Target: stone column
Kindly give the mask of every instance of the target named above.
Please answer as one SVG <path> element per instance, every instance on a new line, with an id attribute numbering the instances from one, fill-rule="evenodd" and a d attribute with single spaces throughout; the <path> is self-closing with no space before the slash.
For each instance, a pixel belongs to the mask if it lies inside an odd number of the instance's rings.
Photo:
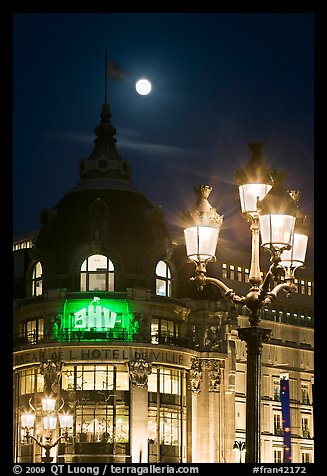
<path id="1" fill-rule="evenodd" d="M 131 443 L 130 441 L 131 461 L 133 463 L 148 463 L 148 380 L 148 376 L 152 371 L 152 364 L 142 359 L 139 360 L 129 362 L 129 367 L 131 382 L 130 413 L 130 422 L 131 426 L 130 433 Z"/>

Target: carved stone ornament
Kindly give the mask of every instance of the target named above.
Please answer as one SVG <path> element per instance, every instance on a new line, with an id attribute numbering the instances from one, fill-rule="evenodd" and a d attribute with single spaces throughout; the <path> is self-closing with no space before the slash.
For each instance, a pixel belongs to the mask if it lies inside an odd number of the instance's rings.
<path id="1" fill-rule="evenodd" d="M 142 359 L 137 360 L 129 362 L 129 370 L 132 383 L 133 387 L 137 387 L 142 388 L 146 387 L 148 382 L 148 377 L 152 372 L 152 364 Z"/>
<path id="2" fill-rule="evenodd" d="M 40 364 L 40 373 L 43 375 L 44 379 L 44 391 L 52 392 L 55 385 L 57 384 L 60 373 L 60 363 L 59 365 L 55 363 L 50 360 L 47 361 Z"/>
<path id="3" fill-rule="evenodd" d="M 191 368 L 189 372 L 189 388 L 195 395 L 199 394 L 201 390 L 200 386 L 202 381 L 202 373 L 201 362 L 199 358 L 197 358 L 193 357 L 191 361 Z"/>
<path id="4" fill-rule="evenodd" d="M 209 392 L 219 392 L 219 387 L 221 379 L 220 366 L 220 361 L 211 359 L 207 359 L 206 362 L 206 366 L 208 370 L 209 390 Z"/>

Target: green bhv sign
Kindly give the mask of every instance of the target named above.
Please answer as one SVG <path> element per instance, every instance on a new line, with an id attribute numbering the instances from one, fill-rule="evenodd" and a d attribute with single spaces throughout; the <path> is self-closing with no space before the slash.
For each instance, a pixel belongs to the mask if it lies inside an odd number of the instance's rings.
<path id="1" fill-rule="evenodd" d="M 129 305 L 125 300 L 107 299 L 103 299 L 99 297 L 95 297 L 91 300 L 68 300 L 65 302 L 63 314 L 59 315 L 60 323 L 58 323 L 57 329 L 54 329 L 54 334 L 62 334 L 69 332 L 73 332 L 83 331 L 83 336 L 88 340 L 88 332 L 92 333 L 97 332 L 101 333 L 111 331 L 110 335 L 114 338 L 119 338 L 124 334 L 124 340 L 131 340 L 133 335 L 137 332 L 139 324 L 134 318 L 134 313 L 130 310 Z M 107 339 L 107 336 L 103 339 Z"/>

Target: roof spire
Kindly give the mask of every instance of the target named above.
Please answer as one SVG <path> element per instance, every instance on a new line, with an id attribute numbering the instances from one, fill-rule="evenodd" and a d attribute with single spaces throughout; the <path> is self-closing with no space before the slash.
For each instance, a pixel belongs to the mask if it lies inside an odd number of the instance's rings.
<path id="1" fill-rule="evenodd" d="M 81 159 L 80 164 L 80 174 L 81 178 L 86 178 L 104 176 L 126 180 L 130 181 L 131 171 L 130 166 L 128 161 L 120 156 L 116 148 L 116 129 L 111 123 L 111 115 L 110 106 L 107 100 L 107 87 L 109 72 L 108 67 L 107 48 L 105 48 L 105 80 L 104 101 L 100 115 L 100 123 L 94 130 L 96 137 L 93 141 L 95 145 L 93 151 L 87 159 Z"/>

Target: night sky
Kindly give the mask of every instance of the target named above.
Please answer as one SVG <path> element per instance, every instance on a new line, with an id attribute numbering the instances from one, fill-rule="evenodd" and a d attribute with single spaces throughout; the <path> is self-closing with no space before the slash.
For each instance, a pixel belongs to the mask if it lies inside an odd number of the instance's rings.
<path id="1" fill-rule="evenodd" d="M 287 170 L 286 189 L 301 190 L 300 206 L 313 223 L 314 119 L 314 14 L 307 13 L 14 13 L 13 22 L 13 235 L 39 228 L 39 216 L 42 208 L 53 208 L 79 181 L 79 160 L 89 156 L 93 150 L 94 128 L 100 121 L 101 106 L 104 102 L 105 52 L 129 73 L 126 82 L 108 80 L 108 101 L 111 105 L 112 123 L 117 129 L 117 149 L 121 156 L 128 159 L 132 168 L 132 183 L 155 205 L 160 205 L 170 226 L 174 229 L 180 227 L 182 210 L 191 207 L 194 201 L 193 187 L 204 183 L 213 186 L 209 201 L 224 218 L 220 239 L 242 240 L 245 232 L 250 247 L 249 224 L 241 217 L 235 173 L 250 157 L 248 143 L 257 141 L 265 143 L 265 158 L 271 168 Z M 137 95 L 134 84 L 142 76 L 152 81 L 152 92 L 147 96 Z M 313 233 L 309 254 L 313 250 Z"/>

